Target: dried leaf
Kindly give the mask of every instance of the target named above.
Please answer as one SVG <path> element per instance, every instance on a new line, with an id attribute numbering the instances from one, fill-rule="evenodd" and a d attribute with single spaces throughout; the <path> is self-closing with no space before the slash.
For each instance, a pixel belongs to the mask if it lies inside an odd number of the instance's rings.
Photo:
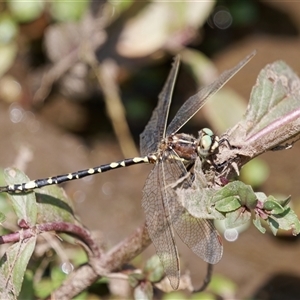
<path id="1" fill-rule="evenodd" d="M 226 133 L 226 136 L 231 145 L 235 147 L 235 151 L 228 151 L 227 157 L 223 156 L 221 163 L 229 160 L 232 156 L 241 155 L 252 158 L 285 142 L 293 137 L 298 135 L 300 131 L 300 81 L 297 75 L 293 72 L 291 68 L 281 61 L 278 61 L 266 66 L 259 74 L 256 84 L 253 88 L 247 110 L 243 119 L 235 126 Z"/>
<path id="2" fill-rule="evenodd" d="M 196 218 L 211 219 L 223 219 L 223 215 L 211 207 L 211 199 L 215 192 L 215 190 L 211 188 L 208 188 L 208 183 L 206 178 L 202 170 L 201 160 L 197 159 L 195 163 L 194 169 L 194 173 L 195 177 L 192 186 L 189 188 L 180 188 L 176 189 L 177 198 L 181 205 L 185 207 L 190 214 Z"/>
<path id="3" fill-rule="evenodd" d="M 198 29 L 206 20 L 210 12 L 214 5 L 214 1 L 196 2 L 158 2 L 154 1 L 146 5 L 137 15 L 132 15 L 129 21 L 125 23 L 117 45 L 117 50 L 119 54 L 128 57 L 138 57 L 150 55 L 168 45 L 172 47 L 180 47 L 186 39 L 191 40 L 196 34 Z"/>

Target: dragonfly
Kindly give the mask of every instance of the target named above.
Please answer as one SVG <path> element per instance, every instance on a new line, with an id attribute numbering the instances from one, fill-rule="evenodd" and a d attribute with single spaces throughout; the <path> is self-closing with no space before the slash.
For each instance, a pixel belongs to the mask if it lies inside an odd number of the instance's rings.
<path id="1" fill-rule="evenodd" d="M 81 178 L 123 167 L 144 163 L 151 163 L 155 165 L 146 180 L 142 195 L 142 204 L 145 214 L 147 230 L 173 289 L 178 289 L 180 281 L 180 265 L 178 251 L 175 241 L 174 230 L 183 242 L 198 256 L 210 264 L 216 264 L 221 259 L 223 252 L 223 247 L 220 236 L 210 220 L 195 218 L 180 204 L 175 193 L 174 184 L 181 180 L 180 186 L 189 187 L 192 183 L 192 177 L 189 172 L 198 157 L 204 161 L 218 149 L 219 139 L 208 127 L 200 130 L 197 138 L 191 135 L 183 133 L 177 133 L 203 106 L 209 98 L 222 88 L 238 71 L 246 65 L 255 54 L 254 51 L 231 69 L 223 72 L 217 80 L 201 89 L 184 103 L 168 126 L 167 122 L 174 88 L 179 68 L 180 60 L 179 56 L 176 57 L 171 70 L 162 91 L 159 96 L 158 104 L 140 137 L 140 146 L 141 156 L 62 175 L 41 179 L 33 180 L 28 182 L 0 187 L 0 192 L 17 193 L 28 192 L 41 187 Z"/>

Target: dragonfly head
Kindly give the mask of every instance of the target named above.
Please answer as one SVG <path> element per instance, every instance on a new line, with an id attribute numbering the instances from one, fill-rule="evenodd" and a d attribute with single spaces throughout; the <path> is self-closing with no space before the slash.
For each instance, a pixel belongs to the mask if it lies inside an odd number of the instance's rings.
<path id="1" fill-rule="evenodd" d="M 219 144 L 219 137 L 214 134 L 213 131 L 208 128 L 203 128 L 203 129 L 199 131 L 198 143 L 197 150 L 198 156 L 205 159 L 210 155 L 218 148 Z"/>

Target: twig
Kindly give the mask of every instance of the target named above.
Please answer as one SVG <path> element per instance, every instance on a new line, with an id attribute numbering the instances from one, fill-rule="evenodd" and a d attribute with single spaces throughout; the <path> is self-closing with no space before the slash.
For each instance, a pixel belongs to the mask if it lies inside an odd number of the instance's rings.
<path id="1" fill-rule="evenodd" d="M 39 224 L 31 228 L 21 229 L 20 231 L 0 236 L 0 244 L 10 243 L 14 242 L 18 242 L 21 240 L 27 239 L 41 233 L 46 232 L 52 231 L 59 232 L 64 232 L 72 235 L 80 239 L 83 243 L 87 245 L 92 252 L 95 257 L 100 257 L 100 251 L 98 247 L 95 243 L 90 234 L 88 230 L 74 224 L 65 222 L 53 222 L 49 223 Z"/>
<path id="2" fill-rule="evenodd" d="M 85 265 L 74 271 L 56 291 L 52 295 L 53 299 L 70 299 L 74 297 L 84 290 L 99 278 L 99 274 L 97 274 L 93 269 L 102 269 L 109 273 L 116 269 L 120 268 L 126 262 L 131 260 L 140 253 L 147 247 L 152 243 L 149 236 L 145 225 L 140 227 L 130 236 L 125 239 L 97 261 L 98 266 L 94 268 L 90 265 Z"/>
<path id="3" fill-rule="evenodd" d="M 213 272 L 213 265 L 208 263 L 207 266 L 207 271 L 206 276 L 202 284 L 202 286 L 195 290 L 193 290 L 193 293 L 200 292 L 206 289 L 209 284 L 210 283 Z"/>

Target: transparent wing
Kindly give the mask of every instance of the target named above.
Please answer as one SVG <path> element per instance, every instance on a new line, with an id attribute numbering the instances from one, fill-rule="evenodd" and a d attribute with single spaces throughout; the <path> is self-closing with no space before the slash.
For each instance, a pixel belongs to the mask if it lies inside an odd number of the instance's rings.
<path id="1" fill-rule="evenodd" d="M 167 129 L 167 135 L 175 133 L 187 122 L 197 113 L 210 97 L 216 93 L 220 89 L 243 67 L 249 62 L 256 53 L 256 51 L 254 51 L 240 62 L 233 68 L 224 72 L 220 75 L 218 79 L 211 84 L 207 86 L 202 88 L 198 93 L 190 97 L 181 107 L 170 124 Z"/>
<path id="2" fill-rule="evenodd" d="M 223 248 L 220 235 L 214 227 L 211 220 L 202 219 L 198 219 L 189 214 L 188 211 L 181 206 L 180 209 L 175 209 L 176 204 L 174 207 L 175 210 L 173 215 L 174 215 L 175 220 L 171 222 L 175 230 L 181 239 L 195 254 L 201 258 L 206 262 L 212 264 L 216 264 L 222 258 L 223 252 Z M 182 211 L 180 215 L 180 210 Z"/>
<path id="3" fill-rule="evenodd" d="M 158 102 L 157 106 L 154 110 L 150 119 L 144 130 L 140 135 L 140 151 L 143 156 L 156 151 L 158 146 L 158 144 L 165 135 L 166 125 L 168 117 L 170 105 L 172 100 L 172 96 L 175 83 L 179 67 L 180 57 L 176 56 L 173 66 L 171 70 L 161 93 L 160 93 Z"/>
<path id="4" fill-rule="evenodd" d="M 166 198 L 167 196 L 163 187 L 164 177 L 161 163 L 156 165 L 147 178 L 145 186 L 143 190 L 142 205 L 146 218 L 146 223 L 149 235 L 155 247 L 157 255 L 158 255 L 163 266 L 165 272 L 170 281 L 172 288 L 177 289 L 179 285 L 180 270 L 178 253 L 174 238 L 174 234 L 170 224 L 168 207 L 166 207 Z"/>
<path id="5" fill-rule="evenodd" d="M 167 162 L 163 165 L 165 177 L 165 186 L 167 195 L 166 200 L 168 209 L 171 220 L 171 224 L 181 239 L 192 251 L 206 262 L 211 264 L 215 264 L 221 259 L 223 252 L 223 248 L 220 235 L 214 227 L 211 221 L 206 219 L 201 219 L 193 217 L 181 204 L 177 199 L 177 195 L 171 185 L 183 176 L 186 177 L 182 184 L 186 187 L 190 187 L 192 183 L 188 177 L 184 165 L 178 161 L 173 161 L 171 162 Z"/>
<path id="6" fill-rule="evenodd" d="M 163 156 L 161 161 L 157 163 L 147 179 L 143 192 L 142 205 L 146 215 L 146 223 L 150 237 L 156 249 L 156 252 L 162 263 L 166 274 L 169 279 L 171 284 L 174 289 L 178 288 L 180 272 L 178 253 L 172 228 L 174 228 L 182 240 L 191 250 L 205 261 L 212 264 L 216 263 L 221 259 L 223 252 L 223 248 L 219 234 L 209 220 L 193 218 L 187 211 L 177 200 L 174 187 L 180 185 L 186 187 L 190 186 L 192 183 L 182 162 L 173 158 L 176 153 L 170 153 L 170 151 L 166 151 Z"/>

